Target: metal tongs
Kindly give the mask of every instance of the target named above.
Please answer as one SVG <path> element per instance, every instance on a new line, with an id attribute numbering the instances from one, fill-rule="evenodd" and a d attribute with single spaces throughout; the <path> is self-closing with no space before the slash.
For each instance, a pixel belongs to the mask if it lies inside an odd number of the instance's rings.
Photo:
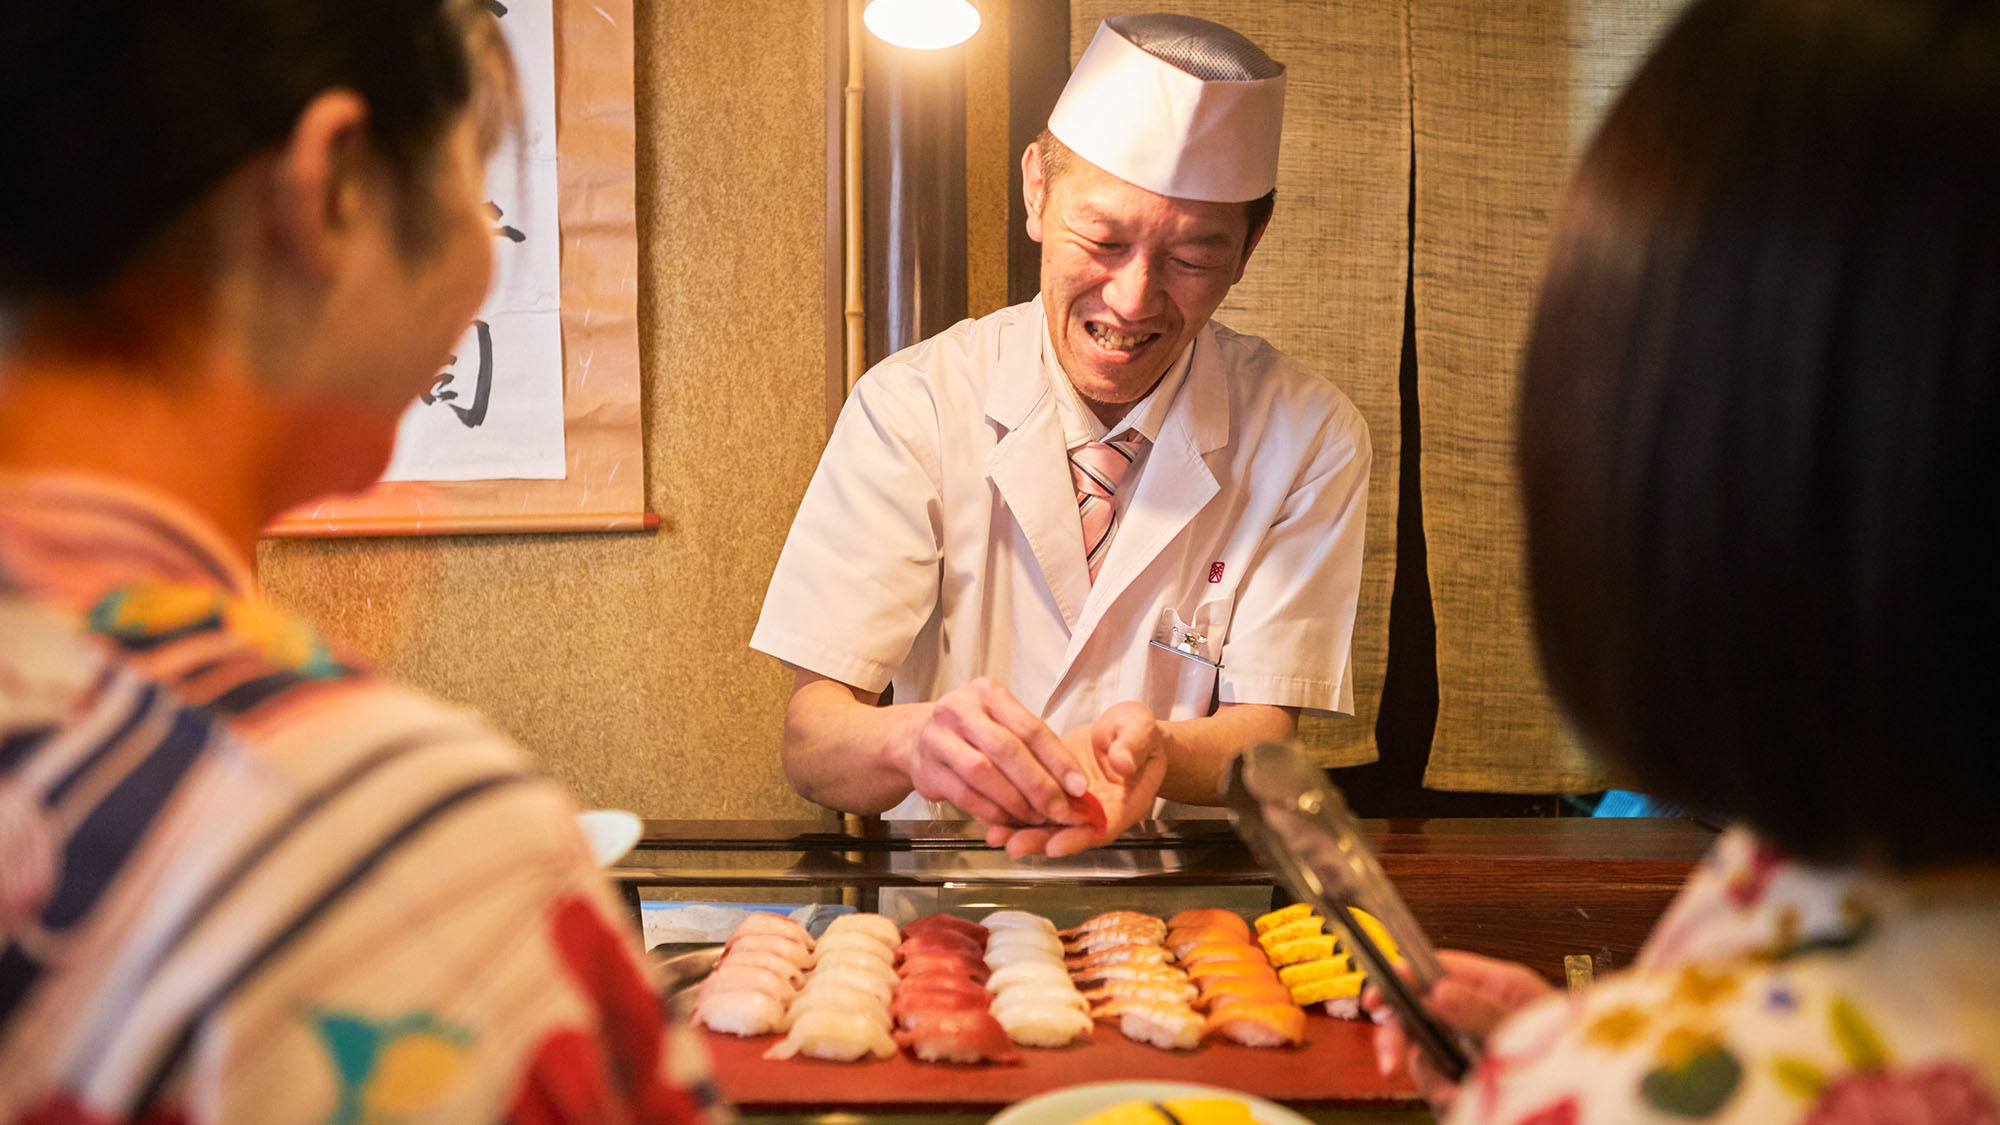
<path id="1" fill-rule="evenodd" d="M 1298 901 L 1310 904 L 1335 928 L 1343 949 L 1351 953 L 1401 1022 L 1405 1035 L 1423 1051 L 1435 1069 L 1454 1083 L 1463 1076 L 1476 1052 L 1471 1040 L 1432 1014 L 1421 999 L 1445 973 L 1430 944 L 1385 875 L 1336 786 L 1295 745 L 1268 742 L 1253 746 L 1232 761 L 1222 794 L 1236 830 L 1264 866 L 1279 877 Z M 1401 952 L 1410 974 L 1407 981 L 1350 912 L 1358 906 L 1381 922 Z"/>

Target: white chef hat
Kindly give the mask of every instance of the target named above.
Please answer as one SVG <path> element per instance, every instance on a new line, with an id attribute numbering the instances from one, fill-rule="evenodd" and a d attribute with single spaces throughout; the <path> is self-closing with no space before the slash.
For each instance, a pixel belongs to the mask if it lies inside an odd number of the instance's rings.
<path id="1" fill-rule="evenodd" d="M 1162 195 L 1215 202 L 1256 200 L 1275 188 L 1286 70 L 1242 34 L 1204 19 L 1168 14 L 1115 16 L 1101 24 L 1070 77 L 1047 124 L 1050 132 L 1078 155 L 1120 179 Z"/>

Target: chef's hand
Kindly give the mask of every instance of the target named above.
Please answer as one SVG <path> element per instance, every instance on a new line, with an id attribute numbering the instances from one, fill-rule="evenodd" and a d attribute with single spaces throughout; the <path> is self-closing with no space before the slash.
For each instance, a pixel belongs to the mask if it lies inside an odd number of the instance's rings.
<path id="1" fill-rule="evenodd" d="M 1089 772 L 1088 793 L 1100 803 L 1106 822 L 1101 830 L 1093 824 L 1038 826 L 992 824 L 986 837 L 990 846 L 1004 846 L 1011 857 L 1039 854 L 1064 857 L 1107 843 L 1149 813 L 1165 775 L 1167 760 L 1165 738 L 1157 720 L 1146 705 L 1130 701 L 1113 705 L 1088 727 L 1072 732 L 1062 741 L 1075 750 Z"/>
<path id="2" fill-rule="evenodd" d="M 1435 1016 L 1479 1041 L 1485 1040 L 1508 1015 L 1556 991 L 1552 985 L 1525 965 L 1455 950 L 1439 950 L 1437 956 L 1447 974 L 1431 988 L 1424 1001 Z M 1371 986 L 1364 991 L 1362 1005 L 1379 1022 L 1373 1033 L 1377 1067 L 1386 1078 L 1407 1071 L 1425 1097 L 1440 1115 L 1456 1100 L 1459 1088 L 1436 1071 L 1419 1048 L 1409 1043 L 1393 1012 L 1382 999 L 1378 990 Z"/>
<path id="3" fill-rule="evenodd" d="M 924 798 L 948 800 L 971 816 L 997 826 L 1079 822 L 1080 815 L 1069 798 L 1084 793 L 1090 783 L 1075 751 L 1065 746 L 1055 733 L 996 680 L 982 677 L 935 700 L 904 762 L 913 789 Z"/>

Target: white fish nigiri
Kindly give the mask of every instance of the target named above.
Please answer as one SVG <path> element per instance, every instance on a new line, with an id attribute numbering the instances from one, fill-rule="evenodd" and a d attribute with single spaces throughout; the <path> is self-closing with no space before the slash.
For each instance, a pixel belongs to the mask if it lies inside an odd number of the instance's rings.
<path id="1" fill-rule="evenodd" d="M 850 931 L 838 934 L 829 933 L 821 938 L 816 950 L 817 956 L 822 957 L 841 951 L 858 951 L 870 954 L 887 963 L 893 963 L 895 946 L 886 945 L 870 934 Z"/>
<path id="2" fill-rule="evenodd" d="M 1200 1043 L 1205 1030 L 1205 1017 L 1184 1005 L 1168 1003 L 1129 1002 L 1119 1006 L 1115 1014 L 1122 1034 L 1131 1039 L 1165 1049 L 1192 1049 Z"/>
<path id="3" fill-rule="evenodd" d="M 765 993 L 751 990 L 736 990 L 716 993 L 702 998 L 695 1009 L 694 1021 L 714 1031 L 746 1037 L 766 1034 L 777 1030 L 784 1025 L 786 1010 L 784 1002 Z"/>
<path id="4" fill-rule="evenodd" d="M 895 970 L 888 961 L 871 952 L 849 949 L 837 949 L 820 957 L 813 971 L 820 972 L 838 968 L 864 972 L 877 977 L 892 985 L 898 978 Z"/>
<path id="5" fill-rule="evenodd" d="M 1038 983 L 1027 983 L 1012 986 L 998 992 L 989 1008 L 996 1016 L 1003 1005 L 1012 1006 L 1068 1007 L 1087 1014 L 1090 1009 L 1089 1001 L 1075 987 Z"/>
<path id="6" fill-rule="evenodd" d="M 889 1033 L 889 1025 L 873 1015 L 828 1009 L 807 1011 L 796 1021 L 784 1038 L 765 1052 L 765 1059 L 780 1060 L 803 1054 L 809 1057 L 834 1061 L 853 1061 L 869 1055 L 885 1059 L 895 1056 L 897 1048 Z"/>
<path id="7" fill-rule="evenodd" d="M 1090 1016 L 1071 1007 L 1023 1004 L 1011 1006 L 996 1005 L 993 1015 L 1012 1041 L 1023 1046 L 1043 1048 L 1060 1047 L 1092 1033 L 1095 1024 Z"/>
<path id="8" fill-rule="evenodd" d="M 880 914 L 866 913 L 856 913 L 837 916 L 823 932 L 822 939 L 839 934 L 856 933 L 865 934 L 893 949 L 902 940 L 900 929 L 894 921 Z"/>
<path id="9" fill-rule="evenodd" d="M 1053 935 L 1057 932 L 1053 922 L 1044 916 L 1024 911 L 1014 910 L 1000 910 L 989 914 L 982 919 L 981 923 L 990 931 L 997 931 L 1018 929 L 1039 930 Z"/>
<path id="10" fill-rule="evenodd" d="M 989 959 L 996 953 L 1022 950 L 1038 950 L 1058 959 L 1063 957 L 1065 951 L 1062 941 L 1051 933 L 1029 929 L 997 930 L 988 939 L 985 951 Z"/>
<path id="11" fill-rule="evenodd" d="M 788 1008 L 785 1017 L 777 1026 L 786 1030 L 809 1012 L 826 1010 L 866 1015 L 885 1025 L 892 1023 L 888 1002 L 875 992 L 847 987 L 830 987 L 799 995 Z"/>
<path id="12" fill-rule="evenodd" d="M 1068 972 L 1060 962 L 1024 960 L 994 969 L 985 986 L 996 993 L 1019 984 L 1036 983 L 1070 986 L 1072 982 Z"/>

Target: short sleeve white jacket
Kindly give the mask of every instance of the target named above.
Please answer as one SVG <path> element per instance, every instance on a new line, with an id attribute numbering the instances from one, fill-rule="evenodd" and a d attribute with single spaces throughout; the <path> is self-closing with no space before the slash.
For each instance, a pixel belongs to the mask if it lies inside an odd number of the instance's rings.
<path id="1" fill-rule="evenodd" d="M 1211 323 L 1196 336 L 1187 374 L 1134 481 L 1126 484 L 1119 524 L 1095 585 L 1089 579 L 1061 421 L 1041 363 L 1045 322 L 1039 298 L 957 326 L 886 359 L 863 377 L 844 406 L 778 562 L 750 645 L 786 663 L 874 692 L 893 682 L 896 702 L 929 700 L 982 675 L 994 677 L 1061 734 L 1085 726 L 1116 701 L 1140 700 L 1165 720 L 1206 716 L 1221 702 L 1263 703 L 1327 712 L 1352 712 L 1351 639 L 1358 593 L 1371 450 L 1365 424 L 1348 397 L 1263 341 Z M 1200 660 L 1150 644 L 1166 624 L 1200 633 Z"/>

